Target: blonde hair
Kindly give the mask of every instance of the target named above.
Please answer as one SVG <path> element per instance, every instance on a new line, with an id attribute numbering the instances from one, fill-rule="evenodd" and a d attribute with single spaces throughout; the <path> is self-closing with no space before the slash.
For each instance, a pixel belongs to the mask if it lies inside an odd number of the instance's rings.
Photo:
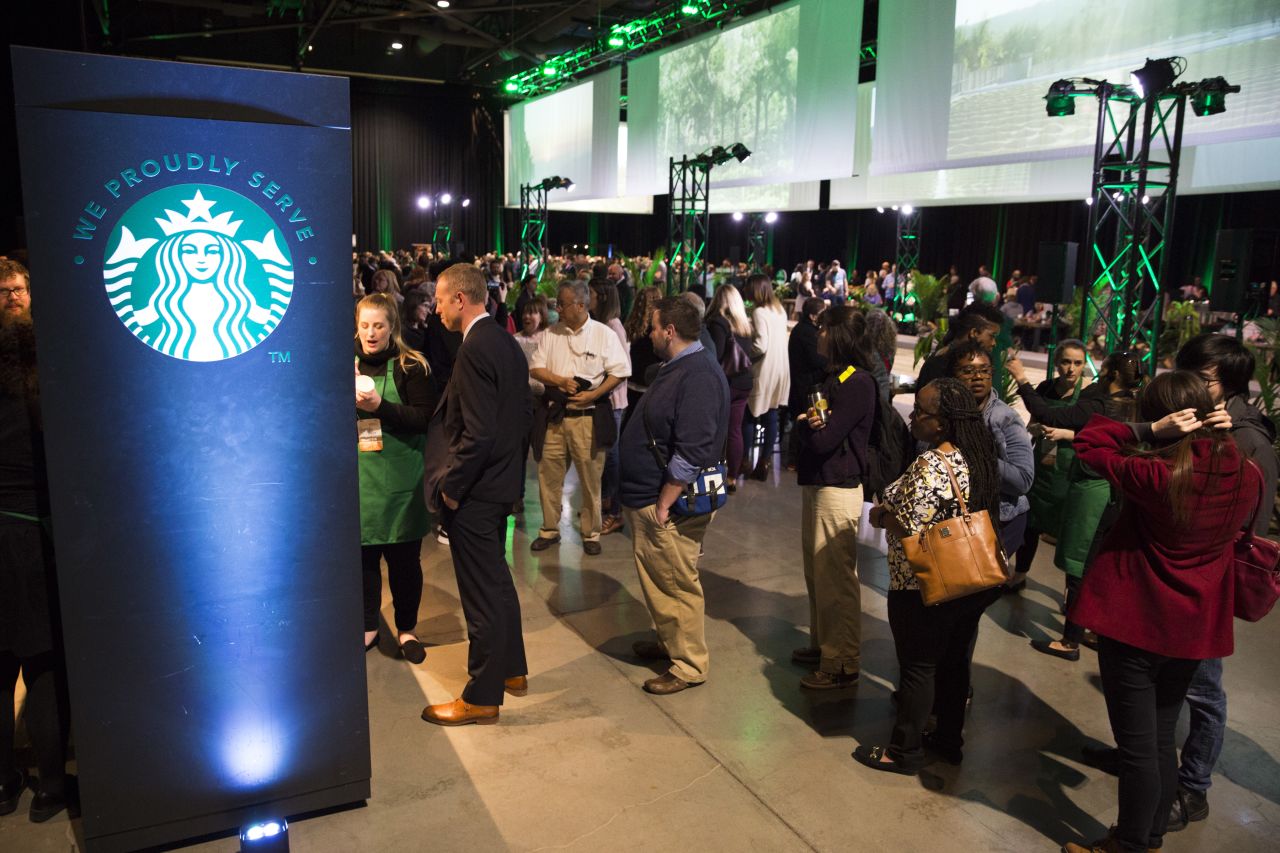
<path id="1" fill-rule="evenodd" d="M 727 320 L 733 334 L 742 337 L 750 337 L 752 333 L 752 327 L 746 315 L 744 303 L 738 290 L 734 285 L 725 282 L 715 291 L 710 308 L 710 313 L 722 316 Z"/>
<path id="2" fill-rule="evenodd" d="M 407 345 L 402 336 L 402 327 L 399 312 L 394 298 L 384 293 L 376 293 L 363 297 L 356 305 L 356 318 L 357 330 L 354 337 L 359 338 L 358 324 L 360 312 L 365 309 L 375 309 L 383 312 L 390 328 L 390 338 L 399 351 L 398 360 L 401 370 L 407 372 L 411 364 L 419 364 L 429 376 L 431 371 L 423 355 Z"/>

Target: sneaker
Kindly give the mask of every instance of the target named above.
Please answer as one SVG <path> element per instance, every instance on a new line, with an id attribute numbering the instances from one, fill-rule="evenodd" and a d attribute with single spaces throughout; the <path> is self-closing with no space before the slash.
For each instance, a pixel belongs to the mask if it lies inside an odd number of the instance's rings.
<path id="1" fill-rule="evenodd" d="M 437 525 L 436 532 L 436 541 L 442 545 L 449 546 L 450 542 L 448 534 L 441 525 Z"/>

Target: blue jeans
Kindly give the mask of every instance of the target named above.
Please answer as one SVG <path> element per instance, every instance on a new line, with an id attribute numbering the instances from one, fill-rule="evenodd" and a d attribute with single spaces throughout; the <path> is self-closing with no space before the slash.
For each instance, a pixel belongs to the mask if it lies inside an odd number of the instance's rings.
<path id="1" fill-rule="evenodd" d="M 608 450 L 602 475 L 601 494 L 602 514 L 606 516 L 616 516 L 621 514 L 621 506 L 618 500 L 618 496 L 620 488 L 620 464 L 619 447 L 620 441 L 616 441 Z M 626 409 L 613 409 L 613 416 L 617 433 L 620 438 L 621 432 L 621 423 Z"/>
<path id="2" fill-rule="evenodd" d="M 1188 734 L 1182 748 L 1179 781 L 1180 786 L 1199 793 L 1206 793 L 1211 784 L 1211 775 L 1224 745 L 1227 716 L 1227 698 L 1222 685 L 1223 660 L 1219 658 L 1201 661 L 1188 689 L 1186 698 L 1190 711 Z"/>

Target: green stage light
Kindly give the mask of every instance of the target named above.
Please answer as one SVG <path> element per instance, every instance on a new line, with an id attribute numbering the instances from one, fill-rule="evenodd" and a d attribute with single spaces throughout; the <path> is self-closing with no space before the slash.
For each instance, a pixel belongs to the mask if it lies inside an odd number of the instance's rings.
<path id="1" fill-rule="evenodd" d="M 1192 110 L 1196 116 L 1201 117 L 1219 114 L 1225 111 L 1225 100 L 1227 93 L 1240 92 L 1240 86 L 1229 84 L 1222 76 L 1203 80 L 1196 86 L 1192 94 L 1191 101 Z"/>
<path id="2" fill-rule="evenodd" d="M 685 3 L 681 8 L 681 14 L 688 16 L 695 16 L 700 14 L 700 9 L 696 4 L 690 3 Z"/>
<path id="3" fill-rule="evenodd" d="M 1051 85 L 1048 92 L 1044 97 L 1046 104 L 1046 114 L 1050 117 L 1059 117 L 1074 115 L 1074 101 L 1072 94 L 1074 87 L 1070 80 L 1058 80 Z"/>
<path id="4" fill-rule="evenodd" d="M 608 38 L 609 47 L 619 48 L 624 47 L 625 41 L 620 35 L 613 35 Z"/>
<path id="5" fill-rule="evenodd" d="M 551 77 L 557 76 L 558 70 L 552 65 L 549 64 L 542 67 L 542 73 L 544 76 Z"/>
<path id="6" fill-rule="evenodd" d="M 513 80 L 508 80 L 504 86 L 505 91 L 512 93 L 518 92 L 519 88 L 519 84 Z"/>

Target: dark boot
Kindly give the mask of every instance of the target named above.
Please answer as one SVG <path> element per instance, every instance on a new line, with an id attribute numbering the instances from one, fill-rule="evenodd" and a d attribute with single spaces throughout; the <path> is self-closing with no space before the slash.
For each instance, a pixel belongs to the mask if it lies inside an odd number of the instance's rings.
<path id="1" fill-rule="evenodd" d="M 1193 791 L 1180 785 L 1171 809 L 1166 832 L 1175 832 L 1185 829 L 1189 823 L 1206 819 L 1209 813 L 1206 793 Z"/>
<path id="2" fill-rule="evenodd" d="M 766 458 L 762 458 L 750 475 L 752 480 L 763 481 L 768 481 L 771 468 L 771 462 Z"/>

